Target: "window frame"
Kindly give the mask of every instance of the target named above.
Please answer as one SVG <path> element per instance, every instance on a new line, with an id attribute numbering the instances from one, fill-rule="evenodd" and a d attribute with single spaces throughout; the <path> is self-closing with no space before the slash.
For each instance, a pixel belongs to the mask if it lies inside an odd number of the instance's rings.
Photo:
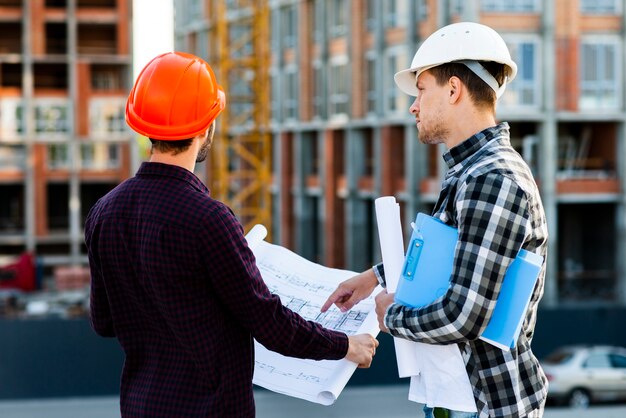
<path id="1" fill-rule="evenodd" d="M 498 107 L 504 110 L 540 110 L 543 105 L 543 79 L 541 70 L 543 57 L 541 36 L 537 34 L 503 34 L 503 37 L 510 51 L 514 45 L 516 54 L 512 56 L 513 60 L 518 66 L 518 72 L 515 79 L 508 85 L 504 94 L 502 97 L 506 98 L 511 96 L 511 91 L 516 92 L 520 98 L 524 89 L 532 88 L 533 93 L 535 100 L 533 104 L 527 104 L 523 103 L 519 100 L 512 104 L 508 104 L 503 101 L 498 103 Z M 532 44 L 534 48 L 533 60 L 534 58 L 533 69 L 535 80 L 527 81 L 521 79 L 522 61 L 520 55 L 520 47 L 525 44 Z M 521 89 L 515 87 L 523 83 Z"/>
<path id="2" fill-rule="evenodd" d="M 608 110 L 616 111 L 620 111 L 623 105 L 624 97 L 622 90 L 624 86 L 622 63 L 623 46 L 619 35 L 607 34 L 590 34 L 581 36 L 579 50 L 579 89 L 578 110 L 604 112 Z M 613 70 L 615 77 L 613 85 L 603 90 L 593 85 L 599 83 L 604 84 L 609 82 L 606 80 L 583 80 L 585 68 L 583 63 L 588 62 L 595 62 L 598 66 L 604 61 L 600 59 L 591 61 L 584 58 L 584 54 L 585 46 L 612 46 L 615 53 L 613 59 Z M 615 103 L 611 105 L 602 104 L 601 91 L 608 92 L 615 92 Z M 585 99 L 584 91 L 597 92 L 593 99 Z M 606 72 L 606 69 L 595 67 L 596 73 Z"/>

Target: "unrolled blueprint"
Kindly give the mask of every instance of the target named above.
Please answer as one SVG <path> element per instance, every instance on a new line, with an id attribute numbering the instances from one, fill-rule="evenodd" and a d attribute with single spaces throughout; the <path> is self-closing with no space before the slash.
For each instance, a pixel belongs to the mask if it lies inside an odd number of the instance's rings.
<path id="1" fill-rule="evenodd" d="M 317 322 L 328 328 L 343 332 L 349 335 L 368 333 L 375 336 L 379 333 L 373 297 L 366 299 L 344 314 L 333 305 L 325 314 L 320 312 L 321 306 L 342 281 L 354 276 L 356 272 L 328 268 L 311 262 L 283 247 L 257 240 L 251 247 L 255 255 L 258 267 L 269 289 L 281 299 L 283 305 L 300 314 L 303 318 Z M 356 369 L 357 365 L 344 359 L 316 361 L 286 357 L 267 349 L 255 341 L 255 356 L 256 360 L 253 383 L 273 391 L 325 405 L 331 405 L 337 398 Z"/>

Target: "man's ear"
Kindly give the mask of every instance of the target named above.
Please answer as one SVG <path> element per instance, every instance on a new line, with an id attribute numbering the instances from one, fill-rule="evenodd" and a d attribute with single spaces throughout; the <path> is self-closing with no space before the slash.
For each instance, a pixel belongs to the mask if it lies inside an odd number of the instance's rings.
<path id="1" fill-rule="evenodd" d="M 460 99 L 462 93 L 463 85 L 460 79 L 456 76 L 452 76 L 448 81 L 448 85 L 449 103 L 453 104 L 457 103 Z"/>

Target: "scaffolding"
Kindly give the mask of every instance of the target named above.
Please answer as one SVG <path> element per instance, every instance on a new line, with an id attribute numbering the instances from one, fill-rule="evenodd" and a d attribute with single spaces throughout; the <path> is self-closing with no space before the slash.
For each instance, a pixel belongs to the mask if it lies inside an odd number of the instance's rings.
<path id="1" fill-rule="evenodd" d="M 270 57 L 269 6 L 267 0 L 219 0 L 214 3 L 214 19 L 210 27 L 209 39 L 214 53 L 211 60 L 215 65 L 219 81 L 227 94 L 227 105 L 219 121 L 209 173 L 213 195 L 230 206 L 239 218 L 247 233 L 255 224 L 263 224 L 271 232 L 271 134 L 269 129 L 270 111 L 270 86 L 269 75 Z"/>

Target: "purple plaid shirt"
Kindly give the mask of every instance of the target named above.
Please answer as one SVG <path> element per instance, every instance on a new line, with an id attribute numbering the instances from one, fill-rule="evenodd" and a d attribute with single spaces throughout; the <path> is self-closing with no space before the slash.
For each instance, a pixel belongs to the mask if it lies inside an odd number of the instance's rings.
<path id="1" fill-rule="evenodd" d="M 126 355 L 122 377 L 120 402 L 122 415 L 136 417 L 252 417 L 255 412 L 252 385 L 254 362 L 253 337 L 269 349 L 290 356 L 315 359 L 341 359 L 347 354 L 348 340 L 346 335 L 325 329 L 315 323 L 307 321 L 283 306 L 279 298 L 268 290 L 256 266 L 254 256 L 248 247 L 240 224 L 227 206 L 209 197 L 209 191 L 194 174 L 180 167 L 157 163 L 143 163 L 136 176 L 124 182 L 100 200 L 91 210 L 85 225 L 85 237 L 91 269 L 91 324 L 100 336 L 117 337 Z"/>

